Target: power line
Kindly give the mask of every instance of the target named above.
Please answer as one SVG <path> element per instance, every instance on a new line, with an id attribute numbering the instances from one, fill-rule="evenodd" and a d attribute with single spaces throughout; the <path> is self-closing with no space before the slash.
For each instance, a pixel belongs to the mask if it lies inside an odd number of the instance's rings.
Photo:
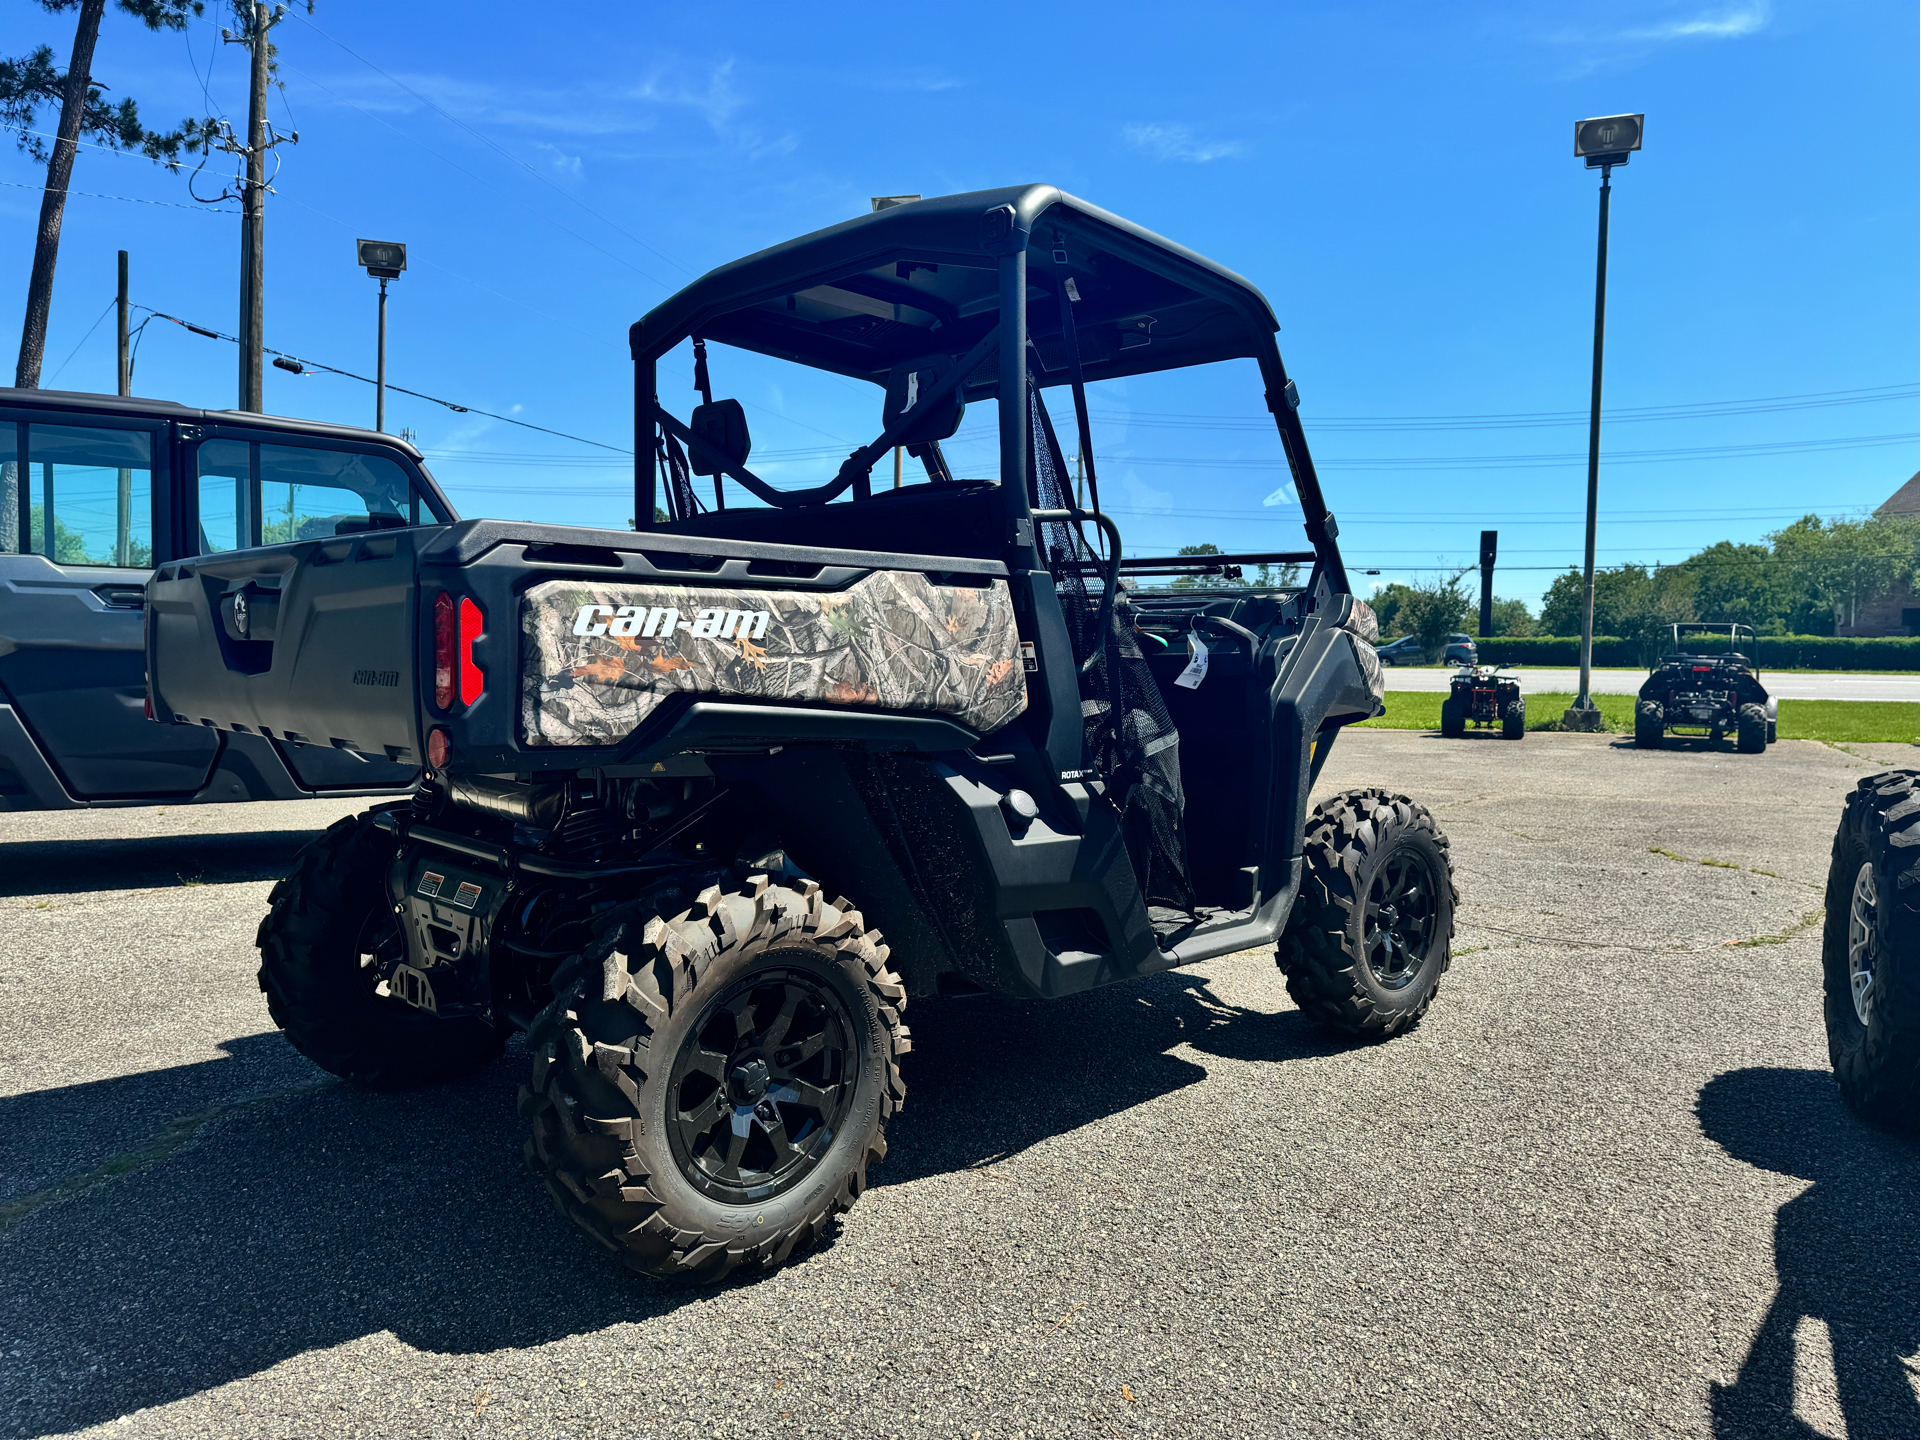
<path id="1" fill-rule="evenodd" d="M 1712 402 L 1690 402 L 1655 406 L 1619 407 L 1603 411 L 1607 424 L 1716 418 L 1723 416 L 1910 400 L 1921 396 L 1921 386 L 1909 382 L 1894 385 Z M 1499 413 L 1421 416 L 1316 416 L 1304 410 L 1302 422 L 1311 429 L 1408 431 L 1531 428 L 1589 424 L 1587 411 Z M 1134 411 L 1095 411 L 1099 418 L 1151 428 L 1272 431 L 1274 422 L 1267 416 L 1200 416 L 1177 413 Z"/>
<path id="2" fill-rule="evenodd" d="M 542 433 L 631 456 L 631 452 L 587 438 L 543 427 L 471 406 L 460 404 L 395 385 L 389 382 L 386 389 L 439 405 L 458 413 L 471 413 Z M 375 379 L 335 367 L 301 359 L 288 353 L 262 346 L 264 353 L 289 360 L 303 367 L 325 372 L 375 385 Z M 237 344 L 237 337 L 198 325 L 142 305 L 132 307 L 181 326 L 196 334 Z"/>
<path id="3" fill-rule="evenodd" d="M 93 324 L 48 380 L 47 387 L 51 388 L 52 384 L 87 342 L 116 303 L 111 299 Z"/>
<path id="4" fill-rule="evenodd" d="M 191 210 L 197 213 L 221 215 L 239 215 L 239 210 L 218 210 L 202 205 L 189 205 L 180 203 L 67 189 L 64 193 L 70 197 L 76 196 Z M 46 186 L 23 182 L 0 181 L 0 185 L 44 191 Z"/>

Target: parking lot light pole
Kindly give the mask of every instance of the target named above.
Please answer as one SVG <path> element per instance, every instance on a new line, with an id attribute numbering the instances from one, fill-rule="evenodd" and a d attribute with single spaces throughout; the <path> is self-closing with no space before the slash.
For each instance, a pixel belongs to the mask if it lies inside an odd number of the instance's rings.
<path id="1" fill-rule="evenodd" d="M 359 239 L 357 243 L 357 263 L 364 267 L 369 275 L 379 280 L 377 359 L 376 370 L 376 431 L 384 431 L 385 363 L 387 286 L 389 280 L 399 277 L 406 267 L 406 248 L 404 243 Z"/>
<path id="2" fill-rule="evenodd" d="M 1576 124 L 1575 155 L 1584 159 L 1586 168 L 1601 170 L 1597 248 L 1597 261 L 1585 537 L 1583 605 L 1579 689 L 1573 704 L 1564 713 L 1563 725 L 1569 730 L 1601 730 L 1601 716 L 1591 697 L 1591 683 L 1599 456 L 1611 168 L 1627 164 L 1631 153 L 1642 148 L 1644 114 L 1631 114 L 1585 120 Z"/>

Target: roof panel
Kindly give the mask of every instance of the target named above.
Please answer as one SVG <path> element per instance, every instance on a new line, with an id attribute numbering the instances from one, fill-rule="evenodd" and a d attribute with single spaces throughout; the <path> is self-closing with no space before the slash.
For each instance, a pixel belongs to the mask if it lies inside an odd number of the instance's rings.
<path id="1" fill-rule="evenodd" d="M 881 383 L 893 364 L 935 353 L 962 355 L 998 321 L 997 248 L 984 217 L 1008 206 L 1029 249 L 1029 331 L 1043 362 L 1043 384 L 1066 380 L 1055 251 L 1063 252 L 1081 300 L 1072 307 L 1086 375 L 1091 380 L 1254 355 L 1277 326 L 1259 290 L 1223 266 L 1050 186 L 1032 185 L 919 200 L 850 220 L 718 267 L 664 302 L 634 326 L 629 337 L 637 357 L 658 356 L 691 335 Z M 969 395 L 992 394 L 995 378 L 985 374 Z"/>

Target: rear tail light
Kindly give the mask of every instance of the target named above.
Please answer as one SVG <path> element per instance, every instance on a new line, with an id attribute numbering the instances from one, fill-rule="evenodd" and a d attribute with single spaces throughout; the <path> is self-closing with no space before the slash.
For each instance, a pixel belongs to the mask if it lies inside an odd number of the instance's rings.
<path id="1" fill-rule="evenodd" d="M 483 633 L 484 615 L 476 603 L 468 598 L 461 598 L 458 609 L 459 662 L 459 693 L 462 706 L 472 706 L 484 692 L 484 677 L 474 660 L 474 645 Z"/>
<path id="2" fill-rule="evenodd" d="M 434 641 L 435 675 L 434 703 L 437 709 L 444 711 L 451 708 L 454 702 L 457 641 L 457 608 L 453 595 L 443 592 L 436 596 L 434 603 Z"/>

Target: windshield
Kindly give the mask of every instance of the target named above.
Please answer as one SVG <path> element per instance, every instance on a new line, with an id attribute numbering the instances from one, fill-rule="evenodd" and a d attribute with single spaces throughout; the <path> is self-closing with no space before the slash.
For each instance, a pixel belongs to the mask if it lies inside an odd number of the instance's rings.
<path id="1" fill-rule="evenodd" d="M 1238 588 L 1299 584 L 1300 566 L 1276 561 L 1219 566 L 1204 559 L 1300 551 L 1305 517 L 1274 419 L 1264 411 L 1262 374 L 1253 360 L 1237 359 L 1090 383 L 1086 388 L 1091 446 L 1084 455 L 1070 386 L 1049 384 L 1040 395 L 1078 505 L 1099 509 L 1118 523 L 1128 557 L 1169 558 L 1168 574 L 1141 573 L 1133 582 L 1139 589 Z M 684 341 L 659 359 L 655 380 L 663 409 L 677 424 L 663 437 L 655 461 L 663 518 L 676 520 L 721 509 L 768 509 L 770 503 L 732 474 L 715 475 L 715 456 L 675 429 L 727 442 L 753 477 L 781 493 L 806 492 L 832 482 L 849 454 L 874 443 L 886 427 L 889 407 L 920 389 L 902 391 L 709 341 L 702 367 L 693 341 Z M 869 472 L 872 492 L 1001 480 L 999 403 L 991 398 L 960 405 L 945 436 L 931 444 L 884 449 Z M 716 417 L 729 402 L 737 404 L 742 430 L 730 435 Z M 851 485 L 824 504 L 850 504 L 856 495 Z"/>

